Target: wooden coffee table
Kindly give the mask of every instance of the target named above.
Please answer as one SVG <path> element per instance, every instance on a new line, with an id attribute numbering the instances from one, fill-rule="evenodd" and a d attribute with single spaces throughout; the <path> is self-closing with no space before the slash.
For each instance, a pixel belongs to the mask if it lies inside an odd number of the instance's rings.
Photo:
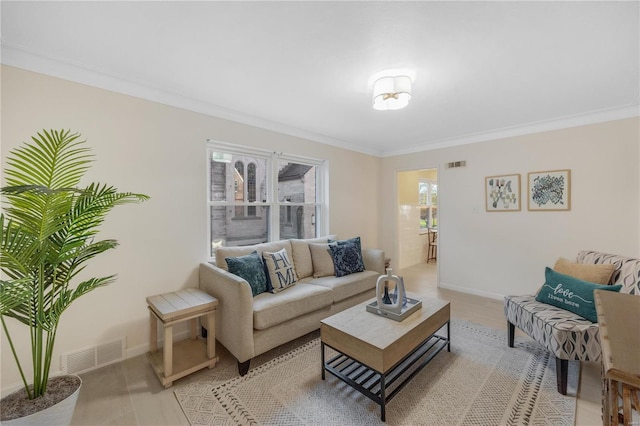
<path id="1" fill-rule="evenodd" d="M 422 308 L 402 321 L 398 322 L 366 311 L 365 305 L 371 301 L 353 307 L 321 321 L 322 380 L 325 380 L 325 371 L 331 373 L 381 406 L 381 419 L 385 422 L 385 406 L 427 363 L 445 347 L 450 351 L 450 304 L 446 301 L 426 297 L 422 299 Z M 334 349 L 339 354 L 325 360 L 325 346 Z M 446 328 L 446 337 L 435 333 L 439 330 Z"/>

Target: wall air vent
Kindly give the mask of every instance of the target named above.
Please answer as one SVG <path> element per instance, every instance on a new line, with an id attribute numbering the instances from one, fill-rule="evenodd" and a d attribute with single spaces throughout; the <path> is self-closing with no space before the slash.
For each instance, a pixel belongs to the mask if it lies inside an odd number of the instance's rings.
<path id="1" fill-rule="evenodd" d="M 110 342 L 61 355 L 61 367 L 63 374 L 76 374 L 90 371 L 125 359 L 125 337 Z"/>
<path id="2" fill-rule="evenodd" d="M 465 167 L 466 165 L 466 161 L 462 160 L 464 161 L 459 161 L 451 162 L 447 163 L 447 168 L 454 168 Z"/>

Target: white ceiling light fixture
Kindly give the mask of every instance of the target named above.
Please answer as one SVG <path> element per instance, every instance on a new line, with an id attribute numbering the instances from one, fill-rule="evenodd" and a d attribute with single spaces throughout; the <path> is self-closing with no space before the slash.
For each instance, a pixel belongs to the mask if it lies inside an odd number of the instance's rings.
<path id="1" fill-rule="evenodd" d="M 412 95 L 411 88 L 411 80 L 408 76 L 402 75 L 397 76 L 388 76 L 382 77 L 376 80 L 373 85 L 373 108 L 377 110 L 395 110 L 403 108 L 407 106 Z"/>

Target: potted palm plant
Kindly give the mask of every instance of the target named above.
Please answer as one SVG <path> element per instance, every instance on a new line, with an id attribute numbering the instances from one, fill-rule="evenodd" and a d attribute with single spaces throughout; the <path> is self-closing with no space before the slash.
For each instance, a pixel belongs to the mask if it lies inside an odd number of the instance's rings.
<path id="1" fill-rule="evenodd" d="M 56 335 L 61 315 L 75 300 L 99 287 L 105 286 L 114 281 L 115 275 L 87 279 L 75 284 L 75 278 L 85 267 L 87 262 L 99 254 L 116 247 L 118 243 L 113 239 L 95 240 L 96 235 L 108 212 L 118 205 L 147 200 L 147 195 L 118 191 L 115 187 L 94 182 L 80 188 L 80 181 L 92 162 L 92 154 L 79 135 L 68 130 L 54 131 L 43 130 L 26 143 L 8 154 L 4 172 L 6 185 L 0 189 L 4 198 L 3 211 L 0 217 L 2 228 L 0 236 L 0 315 L 2 326 L 17 365 L 24 387 L 2 399 L 0 421 L 7 422 L 34 424 L 40 416 L 48 424 L 62 424 L 70 422 L 81 381 L 77 376 L 49 377 Z M 33 375 L 28 381 L 19 355 L 6 322 L 9 317 L 25 325 L 30 337 Z M 71 405 L 69 419 L 55 419 L 51 413 L 43 414 L 42 409 L 52 409 Z"/>

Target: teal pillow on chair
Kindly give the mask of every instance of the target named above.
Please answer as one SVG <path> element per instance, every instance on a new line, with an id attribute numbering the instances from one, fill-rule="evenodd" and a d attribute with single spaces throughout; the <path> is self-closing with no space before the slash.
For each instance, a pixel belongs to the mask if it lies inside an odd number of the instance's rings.
<path id="1" fill-rule="evenodd" d="M 619 292 L 623 285 L 600 285 L 581 280 L 568 275 L 561 274 L 546 266 L 545 273 L 545 283 L 536 296 L 536 300 L 543 303 L 549 304 L 574 313 L 592 322 L 597 322 L 597 316 L 594 298 L 594 290 L 603 290 Z"/>
<path id="2" fill-rule="evenodd" d="M 234 257 L 228 257 L 224 259 L 227 263 L 229 272 L 238 276 L 246 280 L 249 284 L 251 288 L 253 297 L 266 291 L 267 291 L 267 281 L 263 262 L 256 250 L 250 254 L 244 256 Z"/>

